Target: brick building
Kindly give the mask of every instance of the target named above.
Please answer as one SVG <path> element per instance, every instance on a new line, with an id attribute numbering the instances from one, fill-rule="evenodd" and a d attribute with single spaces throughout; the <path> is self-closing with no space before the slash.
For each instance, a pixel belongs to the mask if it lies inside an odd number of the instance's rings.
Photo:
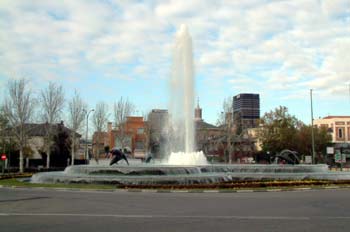
<path id="1" fill-rule="evenodd" d="M 135 116 L 128 116 L 125 123 L 119 128 L 113 128 L 111 122 L 108 123 L 107 130 L 107 134 L 103 136 L 110 148 L 116 147 L 121 148 L 125 148 L 129 150 L 134 158 L 143 158 L 147 150 L 147 136 L 146 129 L 147 123 L 143 119 L 143 117 Z"/>

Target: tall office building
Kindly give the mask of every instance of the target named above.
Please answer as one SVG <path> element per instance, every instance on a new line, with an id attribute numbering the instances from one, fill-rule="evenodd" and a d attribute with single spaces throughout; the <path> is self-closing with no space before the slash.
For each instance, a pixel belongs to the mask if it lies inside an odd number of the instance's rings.
<path id="1" fill-rule="evenodd" d="M 238 133 L 239 133 L 243 130 L 249 128 L 254 128 L 258 126 L 260 115 L 260 101 L 259 94 L 243 93 L 242 93 L 233 97 L 233 113 L 234 125 Z"/>
<path id="2" fill-rule="evenodd" d="M 152 109 L 148 116 L 148 125 L 150 137 L 150 147 L 151 153 L 157 158 L 159 158 L 166 153 L 167 134 L 169 115 L 168 110 L 164 109 Z"/>

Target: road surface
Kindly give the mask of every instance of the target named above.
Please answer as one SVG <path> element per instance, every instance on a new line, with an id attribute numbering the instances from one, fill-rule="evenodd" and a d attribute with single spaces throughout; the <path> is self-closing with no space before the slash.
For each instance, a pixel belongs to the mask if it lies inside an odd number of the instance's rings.
<path id="1" fill-rule="evenodd" d="M 308 191 L 241 193 L 138 193 L 120 191 L 116 192 L 59 190 L 37 189 L 22 189 L 0 188 L 0 231 L 23 231 L 27 232 L 48 231 L 98 231 L 102 232 L 107 231 L 164 231 L 168 232 L 175 231 L 280 231 L 350 231 L 350 189 Z"/>

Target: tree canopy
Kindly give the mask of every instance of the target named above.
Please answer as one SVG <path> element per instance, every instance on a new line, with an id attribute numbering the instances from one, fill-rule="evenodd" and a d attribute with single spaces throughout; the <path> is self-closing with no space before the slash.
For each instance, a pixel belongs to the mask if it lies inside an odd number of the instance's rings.
<path id="1" fill-rule="evenodd" d="M 272 154 L 276 154 L 284 149 L 288 149 L 296 151 L 301 154 L 306 155 L 312 155 L 311 144 L 311 126 L 306 125 L 300 121 L 294 116 L 289 113 L 287 107 L 283 106 L 280 106 L 275 109 L 269 112 L 265 113 L 261 119 L 261 123 L 263 127 L 259 134 L 259 137 L 262 143 L 262 147 L 263 151 L 268 152 Z M 318 128 L 314 127 L 315 140 L 315 144 L 316 152 L 323 152 L 326 148 L 327 144 L 329 144 L 331 140 L 330 136 L 325 128 Z"/>

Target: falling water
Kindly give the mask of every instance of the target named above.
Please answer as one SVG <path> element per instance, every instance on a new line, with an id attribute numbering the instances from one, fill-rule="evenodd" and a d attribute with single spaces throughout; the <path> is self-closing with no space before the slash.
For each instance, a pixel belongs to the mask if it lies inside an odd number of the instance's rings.
<path id="1" fill-rule="evenodd" d="M 195 148 L 194 141 L 194 123 L 193 119 L 194 99 L 193 61 L 192 48 L 192 40 L 185 25 L 181 25 L 180 30 L 177 32 L 176 37 L 174 50 L 172 71 L 171 76 L 171 85 L 170 110 L 171 118 L 170 122 L 172 134 L 175 138 L 172 139 L 172 144 L 171 151 L 185 151 L 186 153 L 193 152 Z"/>
<path id="2" fill-rule="evenodd" d="M 176 35 L 171 76 L 170 117 L 170 148 L 171 154 L 168 161 L 171 164 L 181 165 L 188 164 L 201 164 L 206 163 L 205 158 L 202 152 L 195 152 L 196 148 L 195 141 L 194 110 L 194 76 L 193 65 L 192 40 L 186 25 L 182 25 Z"/>

